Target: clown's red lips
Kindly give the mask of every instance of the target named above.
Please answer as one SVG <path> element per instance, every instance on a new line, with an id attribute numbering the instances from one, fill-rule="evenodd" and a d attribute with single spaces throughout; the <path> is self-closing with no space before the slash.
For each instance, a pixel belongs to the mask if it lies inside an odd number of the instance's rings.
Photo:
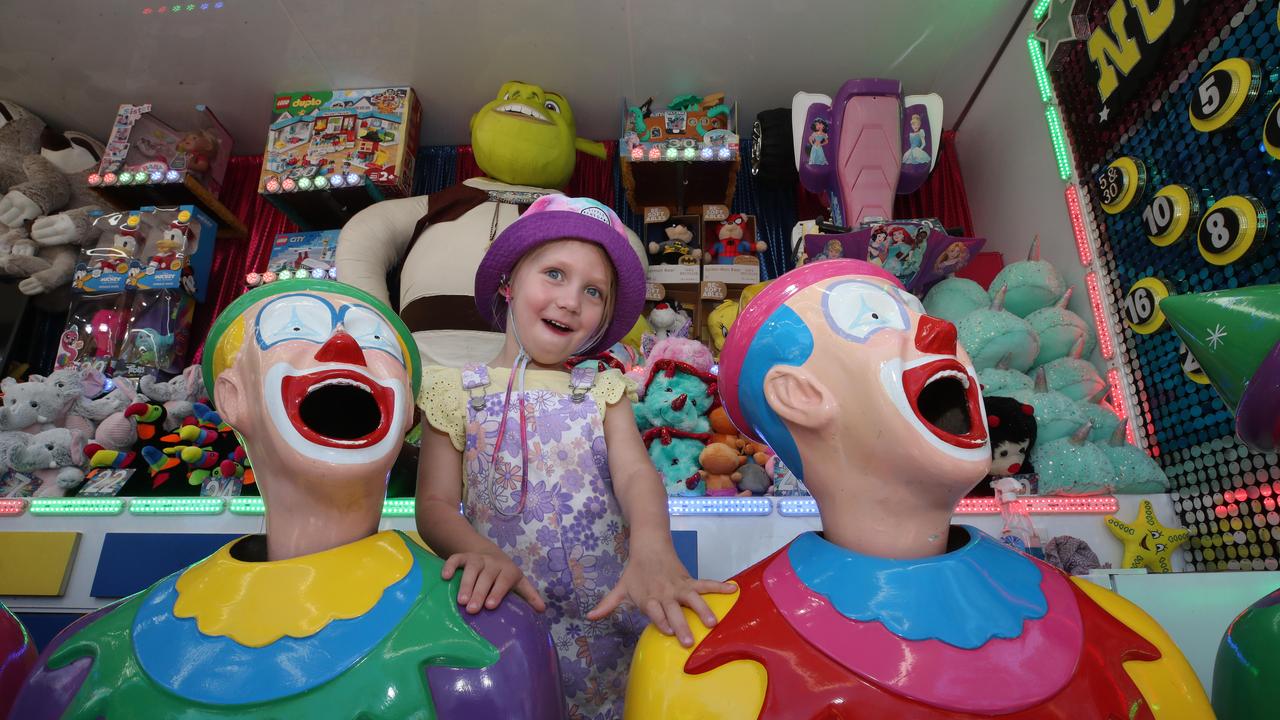
<path id="1" fill-rule="evenodd" d="M 287 376 L 282 379 L 280 392 L 289 421 L 303 438 L 319 445 L 336 448 L 355 449 L 373 446 L 387 436 L 394 415 L 395 391 L 380 384 L 364 373 L 352 368 L 330 368 L 301 375 Z"/>
<path id="2" fill-rule="evenodd" d="M 903 371 L 902 383 L 905 394 L 916 417 L 941 440 L 953 446 L 966 449 L 982 447 L 987 442 L 987 433 L 982 417 L 979 383 L 957 359 L 949 358 L 934 361 Z"/>

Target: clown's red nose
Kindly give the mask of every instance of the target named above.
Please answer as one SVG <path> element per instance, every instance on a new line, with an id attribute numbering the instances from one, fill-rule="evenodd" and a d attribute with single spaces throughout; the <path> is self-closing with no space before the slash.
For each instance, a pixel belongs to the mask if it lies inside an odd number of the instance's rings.
<path id="1" fill-rule="evenodd" d="M 688 399 L 686 394 L 681 394 L 671 402 L 671 407 L 676 411 L 682 411 Z"/>
<path id="2" fill-rule="evenodd" d="M 366 366 L 365 358 L 359 345 L 355 339 L 343 330 L 337 330 L 334 334 L 319 350 L 315 356 L 316 362 L 330 362 Z"/>
<path id="3" fill-rule="evenodd" d="M 955 326 L 950 322 L 926 315 L 922 315 L 919 320 L 915 341 L 916 349 L 925 354 L 955 355 L 957 347 L 957 331 Z"/>

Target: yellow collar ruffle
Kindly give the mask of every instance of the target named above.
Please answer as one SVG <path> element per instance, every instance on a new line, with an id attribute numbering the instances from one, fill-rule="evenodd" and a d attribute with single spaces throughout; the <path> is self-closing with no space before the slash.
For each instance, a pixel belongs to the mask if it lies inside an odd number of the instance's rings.
<path id="1" fill-rule="evenodd" d="M 404 540 L 393 531 L 387 531 L 326 551 L 287 560 L 270 562 L 244 562 L 231 557 L 231 542 L 204 561 L 186 570 L 178 579 L 174 616 L 194 619 L 204 635 L 227 637 L 247 647 L 264 647 L 286 636 L 303 639 L 320 631 L 333 620 L 356 618 L 368 612 L 378 602 L 386 588 L 407 576 L 414 559 Z"/>

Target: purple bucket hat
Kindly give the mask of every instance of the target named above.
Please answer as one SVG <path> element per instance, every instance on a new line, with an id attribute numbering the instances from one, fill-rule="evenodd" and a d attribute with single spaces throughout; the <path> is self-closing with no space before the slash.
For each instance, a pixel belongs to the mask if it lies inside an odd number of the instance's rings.
<path id="1" fill-rule="evenodd" d="M 480 264 L 476 275 L 474 296 L 479 314 L 499 330 L 504 330 L 506 318 L 505 305 L 500 305 L 495 316 L 492 299 L 496 297 L 503 279 L 510 276 L 519 260 L 531 250 L 546 242 L 563 239 L 572 239 L 597 244 L 605 251 L 613 266 L 617 280 L 613 313 L 600 339 L 584 353 L 594 355 L 610 347 L 631 330 L 643 308 L 646 288 L 645 270 L 637 251 L 628 238 L 627 228 L 609 207 L 589 198 L 577 198 L 554 194 L 540 197 L 523 214 L 496 237 Z"/>

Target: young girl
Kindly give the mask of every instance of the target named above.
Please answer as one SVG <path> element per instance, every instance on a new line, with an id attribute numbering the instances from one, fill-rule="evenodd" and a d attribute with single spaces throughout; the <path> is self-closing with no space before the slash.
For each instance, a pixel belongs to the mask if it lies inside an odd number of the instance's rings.
<path id="1" fill-rule="evenodd" d="M 426 368 L 420 402 L 432 431 L 424 434 L 418 487 L 417 526 L 424 540 L 447 560 L 442 573 L 445 580 L 462 570 L 458 601 L 470 613 L 497 606 L 512 589 L 548 617 L 560 664 L 571 718 L 619 718 L 632 651 L 646 615 L 662 631 L 691 646 L 692 637 L 680 605 L 692 608 L 709 628 L 715 619 L 698 592 L 733 592 L 731 584 L 690 579 L 671 545 L 664 487 L 643 446 L 630 403 L 634 387 L 616 370 L 563 370 L 568 358 L 609 348 L 633 326 L 644 304 L 644 269 L 620 219 L 607 207 L 588 199 L 551 195 L 540 199 L 494 240 L 476 273 L 475 296 L 480 313 L 507 333 L 502 353 L 486 366 Z"/>

